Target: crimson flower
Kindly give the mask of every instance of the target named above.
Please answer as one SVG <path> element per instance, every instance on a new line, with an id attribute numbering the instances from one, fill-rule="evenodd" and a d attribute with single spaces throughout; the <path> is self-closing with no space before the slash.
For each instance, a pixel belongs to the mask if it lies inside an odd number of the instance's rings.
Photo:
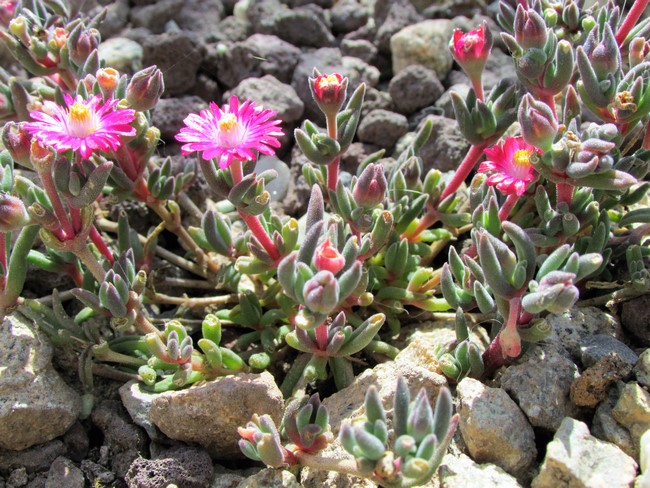
<path id="1" fill-rule="evenodd" d="M 41 110 L 29 112 L 34 122 L 25 123 L 24 128 L 42 144 L 53 148 L 58 152 L 64 152 L 70 150 L 77 152 L 84 158 L 88 158 L 92 153 L 98 150 L 106 152 L 119 148 L 123 142 L 122 137 L 133 136 L 137 133 L 130 124 L 135 118 L 135 111 L 128 109 L 115 109 L 119 99 L 110 99 L 103 103 L 101 95 L 97 95 L 85 101 L 79 94 L 74 99 L 66 93 L 64 97 L 66 108 L 51 101 L 44 101 Z"/>
<path id="2" fill-rule="evenodd" d="M 257 107 L 254 102 L 247 100 L 240 106 L 237 96 L 232 96 L 229 103 L 220 108 L 214 102 L 210 103 L 209 109 L 203 110 L 198 114 L 189 114 L 184 120 L 185 125 L 176 136 L 177 141 L 187 143 L 182 146 L 182 154 L 189 154 L 195 151 L 202 152 L 202 157 L 205 161 L 217 158 L 221 169 L 228 168 L 234 160 L 252 160 L 256 158 L 254 151 L 267 155 L 274 155 L 275 149 L 281 146 L 278 138 L 285 134 L 278 126 L 281 122 L 273 118 L 276 114 L 274 111 Z"/>
<path id="3" fill-rule="evenodd" d="M 345 264 L 345 259 L 337 249 L 333 247 L 329 238 L 327 238 L 324 242 L 319 245 L 315 252 L 314 263 L 315 267 L 320 271 L 329 271 L 334 274 L 336 274 L 342 269 Z"/>
<path id="4" fill-rule="evenodd" d="M 319 107 L 325 114 L 335 114 L 342 106 L 345 101 L 347 92 L 348 79 L 337 72 L 329 75 L 319 74 L 314 78 L 309 78 L 309 83 L 312 95 Z"/>
<path id="5" fill-rule="evenodd" d="M 526 191 L 527 187 L 536 177 L 536 173 L 531 163 L 530 158 L 533 153 L 542 153 L 539 149 L 527 143 L 520 137 L 511 137 L 484 151 L 488 159 L 479 166 L 478 173 L 494 172 L 487 179 L 486 184 L 495 186 L 504 194 L 521 196 Z"/>
<path id="6" fill-rule="evenodd" d="M 449 46 L 452 55 L 455 60 L 468 75 L 471 79 L 482 71 L 492 48 L 493 41 L 490 30 L 485 22 L 482 25 L 464 34 L 459 28 L 455 30 Z"/>

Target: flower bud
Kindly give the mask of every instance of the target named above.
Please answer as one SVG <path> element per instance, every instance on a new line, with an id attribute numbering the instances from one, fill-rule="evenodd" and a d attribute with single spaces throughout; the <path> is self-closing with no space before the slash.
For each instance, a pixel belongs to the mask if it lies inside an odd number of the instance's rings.
<path id="1" fill-rule="evenodd" d="M 19 164 L 26 167 L 31 168 L 30 157 L 30 152 L 31 138 L 28 132 L 23 127 L 23 123 L 8 122 L 3 129 L 2 134 L 2 142 L 14 161 Z"/>
<path id="2" fill-rule="evenodd" d="M 101 38 L 98 30 L 93 28 L 89 29 L 80 28 L 79 30 L 74 30 L 70 35 L 68 39 L 68 45 L 70 58 L 76 65 L 81 66 L 85 63 L 88 58 L 93 51 L 98 48 Z"/>
<path id="3" fill-rule="evenodd" d="M 387 188 L 387 181 L 385 175 L 383 166 L 380 164 L 370 163 L 362 172 L 357 181 L 353 190 L 353 196 L 358 206 L 366 208 L 373 208 L 383 202 L 385 197 L 385 192 Z"/>
<path id="4" fill-rule="evenodd" d="M 0 25 L 7 28 L 9 24 L 15 13 L 18 0 L 5 0 L 0 3 Z"/>
<path id="5" fill-rule="evenodd" d="M 505 357 L 515 358 L 521 354 L 521 339 L 515 324 L 511 326 L 506 326 L 501 332 L 499 336 L 500 345 L 504 356 Z"/>
<path id="6" fill-rule="evenodd" d="M 341 255 L 337 249 L 333 247 L 329 238 L 328 238 L 315 250 L 314 264 L 319 271 L 328 271 L 333 274 L 337 274 L 342 269 L 345 264 L 345 258 Z"/>
<path id="7" fill-rule="evenodd" d="M 619 70 L 621 66 L 621 58 L 620 51 L 613 32 L 609 24 L 605 24 L 604 28 L 600 36 L 598 32 L 600 29 L 593 29 L 589 35 L 583 46 L 591 65 L 599 80 L 604 80 L 608 78 L 608 75 L 612 74 Z"/>
<path id="8" fill-rule="evenodd" d="M 30 218 L 22 201 L 18 198 L 3 192 L 0 195 L 0 232 L 4 233 L 19 229 L 23 227 L 29 222 Z"/>
<path id="9" fill-rule="evenodd" d="M 520 124 L 523 138 L 526 143 L 537 147 L 544 151 L 550 150 L 558 130 L 558 126 L 553 109 L 543 102 L 538 101 L 528 93 L 524 96 L 518 112 L 518 120 Z"/>
<path id="10" fill-rule="evenodd" d="M 164 90 L 164 82 L 162 72 L 154 65 L 140 71 L 134 74 L 126 89 L 126 99 L 131 107 L 138 111 L 145 111 L 154 108 L 158 102 Z"/>
<path id="11" fill-rule="evenodd" d="M 493 41 L 491 33 L 485 21 L 482 25 L 467 33 L 462 33 L 461 29 L 456 29 L 450 42 L 449 47 L 453 58 L 467 74 L 470 79 L 480 76 L 491 51 Z"/>
<path id="12" fill-rule="evenodd" d="M 30 160 L 32 165 L 37 172 L 44 171 L 50 171 L 51 165 L 54 159 L 54 155 L 52 151 L 41 145 L 36 139 L 32 139 L 31 143 L 30 152 Z"/>
<path id="13" fill-rule="evenodd" d="M 650 56 L 650 41 L 649 41 L 642 37 L 635 37 L 629 44 L 629 61 L 630 67 L 636 66 L 642 63 L 649 54 Z"/>
<path id="14" fill-rule="evenodd" d="M 108 99 L 112 98 L 115 91 L 119 82 L 120 76 L 118 71 L 112 68 L 103 68 L 98 70 L 96 74 L 96 78 L 104 99 Z"/>
<path id="15" fill-rule="evenodd" d="M 547 41 L 548 37 L 547 27 L 545 21 L 537 12 L 532 9 L 526 10 L 520 3 L 515 16 L 514 29 L 515 39 L 520 46 L 524 49 L 528 49 L 532 48 L 543 49 Z"/>
<path id="16" fill-rule="evenodd" d="M 331 272 L 326 270 L 320 271 L 305 283 L 303 290 L 304 301 L 307 308 L 313 312 L 324 314 L 328 314 L 337 306 L 339 299 L 339 285 L 337 280 Z"/>
<path id="17" fill-rule="evenodd" d="M 347 92 L 348 78 L 341 75 L 341 74 L 336 73 L 328 75 L 319 74 L 314 78 L 309 78 L 309 84 L 313 98 L 316 102 L 321 110 L 326 116 L 336 114 L 340 109 L 345 101 Z"/>

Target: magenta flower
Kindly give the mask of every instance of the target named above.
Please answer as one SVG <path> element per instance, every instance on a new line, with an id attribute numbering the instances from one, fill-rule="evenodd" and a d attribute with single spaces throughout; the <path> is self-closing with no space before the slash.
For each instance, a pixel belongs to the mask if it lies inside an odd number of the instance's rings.
<path id="1" fill-rule="evenodd" d="M 24 128 L 42 144 L 53 148 L 58 152 L 64 152 L 70 150 L 77 152 L 84 158 L 88 158 L 96 150 L 107 152 L 119 148 L 123 142 L 122 138 L 126 136 L 133 136 L 137 133 L 130 124 L 135 118 L 135 110 L 125 109 L 115 109 L 119 99 L 111 99 L 103 103 L 99 94 L 86 101 L 78 95 L 73 99 L 70 95 L 65 95 L 66 108 L 51 101 L 44 101 L 41 110 L 31 112 L 30 115 L 36 122 L 25 123 Z"/>
<path id="2" fill-rule="evenodd" d="M 495 186 L 504 194 L 521 196 L 526 191 L 527 187 L 537 177 L 529 158 L 534 152 L 541 153 L 539 149 L 527 143 L 520 137 L 511 137 L 490 148 L 486 148 L 484 152 L 488 159 L 478 167 L 478 173 L 495 172 L 485 181 L 489 185 Z"/>
<path id="3" fill-rule="evenodd" d="M 207 161 L 218 157 L 220 169 L 228 168 L 234 160 L 252 160 L 256 158 L 254 151 L 267 155 L 273 155 L 280 144 L 277 138 L 285 135 L 279 127 L 280 120 L 272 118 L 276 115 L 274 111 L 255 106 L 254 102 L 247 100 L 240 106 L 237 96 L 232 96 L 229 103 L 220 108 L 212 102 L 208 110 L 203 110 L 198 114 L 189 114 L 184 121 L 185 125 L 176 136 L 176 140 L 187 143 L 182 146 L 182 154 L 188 154 L 194 151 L 202 152 L 202 158 Z"/>

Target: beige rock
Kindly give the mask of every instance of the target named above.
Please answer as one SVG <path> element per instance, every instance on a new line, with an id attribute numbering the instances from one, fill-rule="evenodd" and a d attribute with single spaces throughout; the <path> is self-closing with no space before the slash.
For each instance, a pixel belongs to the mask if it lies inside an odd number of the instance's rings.
<path id="1" fill-rule="evenodd" d="M 630 383 L 625 385 L 618 401 L 612 411 L 613 417 L 630 432 L 634 444 L 638 449 L 640 438 L 644 432 L 650 429 L 650 394 L 637 383 Z"/>
<path id="2" fill-rule="evenodd" d="M 420 64 L 435 71 L 439 79 L 444 79 L 451 69 L 453 60 L 448 48 L 449 40 L 452 36 L 453 26 L 451 21 L 446 19 L 437 19 L 435 20 L 427 20 L 405 27 L 391 37 L 390 45 L 392 54 L 393 72 L 397 73 L 409 65 Z"/>
<path id="3" fill-rule="evenodd" d="M 261 415 L 268 414 L 280 425 L 284 404 L 283 397 L 271 374 L 267 372 L 260 374 L 242 374 L 220 378 L 188 389 L 162 393 L 152 400 L 150 417 L 154 424 L 165 434 L 172 439 L 196 443 L 207 449 L 214 458 L 244 458 L 237 445 L 239 438 L 237 427 L 245 425 L 254 413 Z"/>

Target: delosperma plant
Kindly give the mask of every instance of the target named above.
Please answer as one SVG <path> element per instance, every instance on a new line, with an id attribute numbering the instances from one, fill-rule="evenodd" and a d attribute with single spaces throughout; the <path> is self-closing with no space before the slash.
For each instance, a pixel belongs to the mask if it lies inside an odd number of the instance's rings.
<path id="1" fill-rule="evenodd" d="M 59 347 L 78 352 L 87 413 L 92 407 L 92 370 L 136 378 L 156 393 L 239 372 L 273 371 L 287 399 L 329 382 L 339 390 L 353 383 L 360 354 L 370 362 L 393 357 L 400 351 L 393 341 L 403 329 L 418 327 L 409 317 L 415 312 L 455 312 L 457 340 L 437 347 L 440 369 L 453 385 L 467 375 L 483 380 L 521 355 L 550 331 L 542 316 L 567 310 L 588 290 L 588 281 L 627 280 L 624 286 L 606 295 L 591 294 L 590 301 L 599 304 L 635 297 L 650 288 L 646 266 L 650 228 L 646 177 L 650 162 L 650 19 L 638 21 L 649 1 L 636 0 L 627 13 L 611 2 L 586 8 L 583 0 L 500 0 L 498 18 L 503 42 L 511 54 L 519 81 L 503 80 L 485 94 L 481 77 L 495 36 L 485 22 L 467 34 L 457 30 L 450 41 L 452 56 L 470 80 L 468 96 L 451 93 L 457 124 L 471 148 L 452 175 L 425 169 L 418 152 L 431 135 L 431 123 L 424 123 L 410 144 L 385 168 L 383 150 L 361 162 L 348 185 L 340 175 L 340 161 L 355 138 L 365 96 L 365 85 L 352 86 L 342 74 L 315 72 L 306 82 L 323 116 L 294 130 L 295 141 L 308 160 L 301 170 L 312 191 L 306 215 L 289 217 L 275 212 L 267 186 L 278 175 L 272 170 L 255 172 L 258 155 L 273 155 L 286 131 L 274 112 L 236 96 L 187 117 L 176 137 L 182 153 L 198 158 L 181 169 L 156 156 L 161 132 L 151 124 L 151 112 L 164 92 L 163 73 L 152 65 L 130 77 L 100 63 L 98 25 L 103 15 L 88 20 L 61 1 L 24 0 L 2 2 L 0 39 L 30 76 L 22 79 L 0 70 L 0 114 L 5 121 L 0 159 L 0 304 L 3 314 L 20 313 L 37 321 Z M 436 471 L 456 426 L 449 390 L 441 390 L 434 410 L 424 392 L 411 401 L 406 382 L 399 380 L 392 414 L 388 417 L 374 387 L 367 391 L 364 420 L 342 426 L 339 441 L 354 460 L 327 461 L 318 454 L 334 440 L 325 408 L 316 395 L 289 403 L 281 429 L 263 414 L 240 430 L 242 452 L 273 467 L 303 465 L 363 475 L 385 486 L 413 486 L 427 482 Z M 145 236 L 133 230 L 124 211 L 114 223 L 101 215 L 100 200 L 140 202 L 160 219 Z M 76 287 L 38 299 L 21 296 L 28 266 L 68 275 Z M 161 293 L 149 278 L 158 259 L 201 281 L 198 295 Z M 471 338 L 468 319 L 475 311 L 491 317 L 490 346 L 483 350 Z M 200 170 L 215 202 L 193 202 L 186 191 Z M 200 330 L 190 327 L 187 310 L 212 310 L 200 319 Z M 163 231 L 175 235 L 177 244 L 166 250 L 158 242 Z M 174 307 L 174 319 L 158 320 L 160 305 Z M 222 344 L 222 326 L 228 326 L 229 342 Z"/>

